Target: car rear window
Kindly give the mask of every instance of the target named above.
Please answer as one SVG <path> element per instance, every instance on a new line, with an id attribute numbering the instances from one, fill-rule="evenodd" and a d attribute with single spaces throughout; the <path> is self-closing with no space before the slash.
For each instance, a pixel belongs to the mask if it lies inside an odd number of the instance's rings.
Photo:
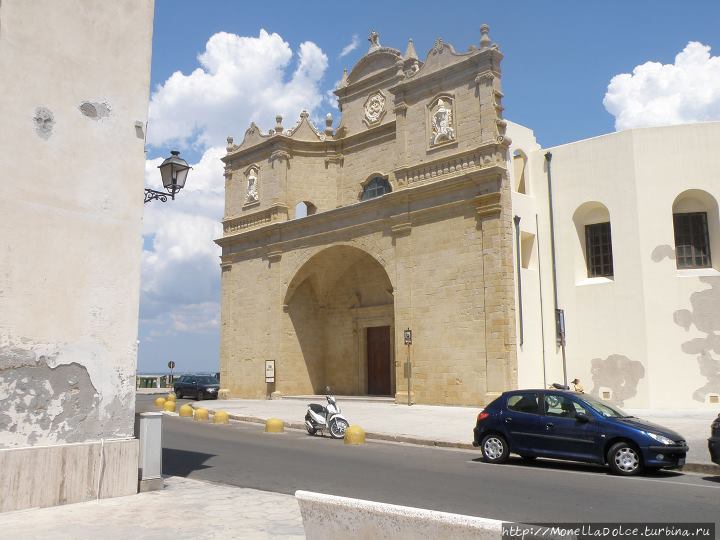
<path id="1" fill-rule="evenodd" d="M 538 414 L 538 393 L 521 393 L 519 394 L 513 394 L 507 398 L 507 408 L 512 411 L 517 412 Z"/>

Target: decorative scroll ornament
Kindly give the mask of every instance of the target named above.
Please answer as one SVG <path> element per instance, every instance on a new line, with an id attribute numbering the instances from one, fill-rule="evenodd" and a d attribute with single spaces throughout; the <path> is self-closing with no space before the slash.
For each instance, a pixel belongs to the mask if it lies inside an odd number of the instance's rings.
<path id="1" fill-rule="evenodd" d="M 259 200 L 258 189 L 258 170 L 253 167 L 248 170 L 247 175 L 246 203 L 256 202 Z"/>
<path id="2" fill-rule="evenodd" d="M 385 98 L 379 91 L 370 96 L 366 102 L 364 116 L 368 124 L 374 124 L 379 122 L 382 118 L 385 112 Z"/>
<path id="3" fill-rule="evenodd" d="M 440 97 L 430 110 L 431 118 L 432 134 L 430 144 L 435 145 L 455 140 L 455 134 L 454 121 L 452 107 L 452 101 L 447 97 Z"/>

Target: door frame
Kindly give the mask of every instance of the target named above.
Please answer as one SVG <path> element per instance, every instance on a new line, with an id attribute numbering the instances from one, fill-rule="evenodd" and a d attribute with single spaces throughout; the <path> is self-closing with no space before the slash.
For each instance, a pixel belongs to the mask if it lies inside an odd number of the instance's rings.
<path id="1" fill-rule="evenodd" d="M 358 395 L 368 395 L 367 364 L 367 328 L 388 326 L 390 334 L 390 349 L 389 360 L 391 396 L 396 392 L 395 332 L 394 321 L 394 309 L 392 303 L 387 305 L 355 308 L 354 329 L 356 339 L 358 386 Z"/>

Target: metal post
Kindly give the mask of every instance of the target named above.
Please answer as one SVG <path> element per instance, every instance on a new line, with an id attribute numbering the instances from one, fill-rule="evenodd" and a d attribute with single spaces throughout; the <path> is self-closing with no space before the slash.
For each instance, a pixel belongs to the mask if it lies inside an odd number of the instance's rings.
<path id="1" fill-rule="evenodd" d="M 135 415 L 135 435 L 139 440 L 138 478 L 139 482 L 138 488 L 140 492 L 158 490 L 163 488 L 162 471 L 162 412 L 144 412 Z"/>
<path id="2" fill-rule="evenodd" d="M 521 220 L 520 216 L 515 215 L 514 218 L 516 242 L 516 266 L 517 272 L 518 294 L 519 327 L 519 344 L 522 348 L 524 341 L 523 309 L 522 294 L 521 260 L 521 255 L 520 230 L 519 225 Z"/>

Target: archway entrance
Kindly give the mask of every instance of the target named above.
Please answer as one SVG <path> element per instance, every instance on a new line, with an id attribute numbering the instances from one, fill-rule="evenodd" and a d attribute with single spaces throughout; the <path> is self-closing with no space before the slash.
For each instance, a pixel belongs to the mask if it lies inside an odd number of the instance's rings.
<path id="1" fill-rule="evenodd" d="M 294 391 L 300 393 L 322 393 L 327 385 L 338 395 L 395 395 L 394 350 L 394 320 L 393 287 L 385 269 L 372 257 L 360 249 L 348 246 L 332 246 L 318 253 L 302 266 L 290 282 L 285 299 L 286 318 L 282 345 L 283 363 L 293 368 Z"/>

